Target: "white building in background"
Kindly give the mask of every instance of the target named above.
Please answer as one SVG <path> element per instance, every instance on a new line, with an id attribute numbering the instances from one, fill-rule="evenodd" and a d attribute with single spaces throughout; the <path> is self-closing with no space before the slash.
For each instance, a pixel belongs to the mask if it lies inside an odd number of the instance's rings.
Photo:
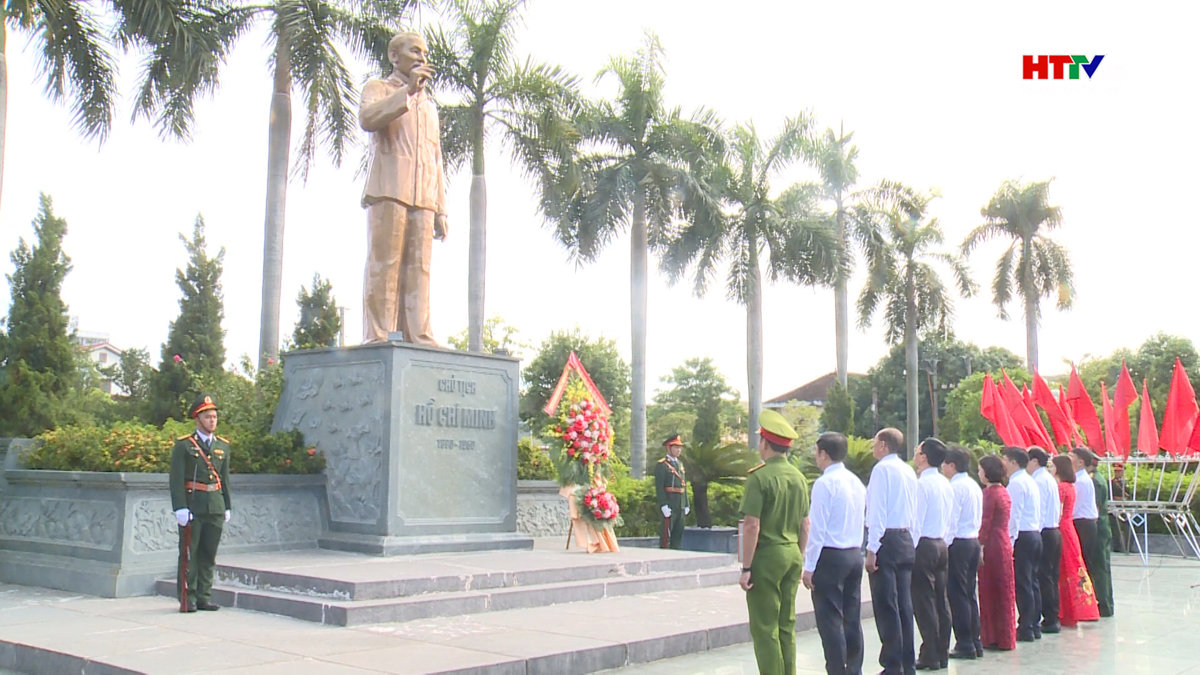
<path id="1" fill-rule="evenodd" d="M 76 331 L 75 340 L 79 347 L 99 369 L 118 365 L 123 351 L 110 343 L 107 334 Z M 103 391 L 110 395 L 128 396 L 128 392 L 124 390 L 110 379 L 103 377 L 103 370 L 101 370 L 102 376 L 100 386 Z"/>

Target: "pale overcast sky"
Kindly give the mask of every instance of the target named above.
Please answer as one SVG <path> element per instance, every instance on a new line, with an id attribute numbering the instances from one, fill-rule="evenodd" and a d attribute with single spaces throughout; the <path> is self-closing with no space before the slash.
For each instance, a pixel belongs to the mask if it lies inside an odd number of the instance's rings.
<path id="1" fill-rule="evenodd" d="M 854 130 L 863 187 L 885 177 L 942 194 L 932 207 L 953 247 L 980 221 L 979 210 L 1005 179 L 1054 179 L 1050 198 L 1063 209 L 1064 225 L 1053 236 L 1071 251 L 1078 293 L 1075 308 L 1062 314 L 1047 304 L 1040 337 L 1043 371 L 1061 372 L 1064 362 L 1137 345 L 1157 330 L 1194 337 L 1200 324 L 1191 307 L 1197 217 L 1187 204 L 1199 179 L 1196 80 L 1188 71 L 1199 11 L 1193 3 L 897 2 L 695 2 L 647 0 L 590 3 L 532 0 L 518 50 L 578 74 L 591 94 L 612 93 L 592 78 L 611 56 L 632 53 L 651 29 L 665 47 L 668 102 L 686 110 L 711 106 L 730 124 L 750 120 L 767 136 L 787 117 L 809 109 L 821 125 Z M 80 330 L 107 333 L 119 348 L 146 347 L 156 361 L 179 298 L 173 272 L 186 261 L 178 233 L 189 233 L 196 214 L 204 214 L 210 244 L 227 248 L 223 280 L 229 360 L 257 351 L 270 78 L 262 31 L 247 36 L 228 64 L 218 94 L 199 108 L 193 143 L 161 142 L 148 124 L 128 125 L 128 96 L 106 145 L 84 142 L 70 127 L 68 110 L 44 100 L 26 37 L 9 34 L 8 133 L 0 224 L 0 269 L 9 274 L 18 236 L 29 238 L 39 190 L 50 194 L 70 227 L 65 246 L 74 263 L 63 292 Z M 535 211 L 532 193 L 497 145 L 489 155 L 487 315 L 501 315 L 535 345 L 557 328 L 613 338 L 629 358 L 628 236 L 619 237 L 594 266 L 576 269 Z M 365 223 L 355 156 L 339 170 L 322 161 L 305 184 L 292 182 L 288 195 L 281 333 L 289 336 L 297 315 L 294 296 L 316 271 L 331 280 L 339 302 L 347 307 L 349 342 L 360 339 Z M 648 353 L 649 388 L 688 356 L 712 356 L 733 385 L 745 394 L 745 313 L 717 287 L 698 300 L 687 283 L 671 288 L 656 270 L 651 278 Z M 766 288 L 764 397 L 776 396 L 834 368 L 833 293 L 777 284 Z M 450 177 L 451 238 L 434 246 L 433 327 L 439 341 L 465 328 L 469 174 Z M 960 338 L 1024 354 L 1024 330 L 1017 305 L 1010 321 L 999 321 L 986 293 L 1001 244 L 979 249 L 971 262 L 986 295 L 958 302 L 954 327 Z M 1022 54 L 1105 54 L 1091 80 L 1023 81 Z M 879 326 L 851 333 L 850 369 L 863 373 L 887 350 Z M 799 166 L 774 187 L 814 177 Z M 8 286 L 0 279 L 0 302 L 7 308 Z M 130 61 L 123 74 L 131 82 L 136 70 Z"/>

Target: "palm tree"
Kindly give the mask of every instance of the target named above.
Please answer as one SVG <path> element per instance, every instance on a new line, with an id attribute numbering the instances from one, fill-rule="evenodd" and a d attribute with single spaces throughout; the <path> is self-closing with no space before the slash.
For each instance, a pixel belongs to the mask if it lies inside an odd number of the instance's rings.
<path id="1" fill-rule="evenodd" d="M 398 30 L 394 25 L 416 0 L 275 0 L 263 5 L 250 5 L 238 10 L 239 23 L 220 39 L 198 44 L 181 41 L 159 45 L 147 65 L 134 115 L 153 116 L 161 131 L 186 136 L 190 130 L 196 97 L 217 87 L 219 70 L 236 40 L 253 18 L 269 22 L 268 42 L 272 48 L 273 86 L 268 127 L 267 188 L 264 234 L 262 305 L 260 324 L 259 368 L 277 355 L 280 344 L 279 317 L 286 196 L 291 148 L 292 88 L 299 88 L 306 114 L 304 132 L 297 148 L 296 173 L 305 179 L 319 146 L 325 146 L 339 166 L 349 144 L 353 144 L 357 126 L 357 87 L 339 49 L 380 64 L 388 71 L 387 43 Z M 175 0 L 185 5 L 190 0 Z"/>
<path id="2" fill-rule="evenodd" d="M 1012 297 L 1014 285 L 1024 305 L 1027 346 L 1027 365 L 1030 372 L 1036 372 L 1038 365 L 1038 348 L 1037 333 L 1041 299 L 1057 294 L 1057 306 L 1060 310 L 1069 308 L 1073 298 L 1073 273 L 1067 251 L 1063 246 L 1043 234 L 1061 225 L 1061 209 L 1048 204 L 1049 180 L 1024 184 L 1006 180 L 981 213 L 986 222 L 969 232 L 961 247 L 964 257 L 979 244 L 993 238 L 1011 239 L 1011 243 L 997 262 L 992 288 L 993 303 L 998 307 L 1000 318 L 1008 319 L 1006 305 Z"/>
<path id="3" fill-rule="evenodd" d="M 690 224 L 680 227 L 664 249 L 663 266 L 673 281 L 695 264 L 694 290 L 701 296 L 718 265 L 728 261 L 727 296 L 746 307 L 746 346 L 749 407 L 748 447 L 757 448 L 758 417 L 762 398 L 762 313 L 761 280 L 764 267 L 771 280 L 782 276 L 802 284 L 832 284 L 840 265 L 840 246 L 830 222 L 819 213 L 820 186 L 812 184 L 795 184 L 774 199 L 770 195 L 770 180 L 800 157 L 810 121 L 804 115 L 788 120 L 779 134 L 770 140 L 761 139 L 752 124 L 735 127 L 728 140 L 728 152 L 711 167 L 710 189 L 689 195 L 689 201 L 705 199 L 691 208 L 695 215 Z"/>
<path id="4" fill-rule="evenodd" d="M 555 227 L 555 234 L 578 262 L 590 262 L 613 237 L 628 227 L 631 234 L 631 270 L 630 274 L 632 358 L 631 415 L 631 473 L 638 478 L 644 471 L 646 452 L 646 339 L 648 254 L 651 246 L 662 241 L 665 230 L 681 215 L 680 195 L 698 190 L 687 163 L 703 155 L 705 147 L 717 141 L 708 121 L 701 116 L 691 120 L 684 119 L 678 108 L 669 110 L 663 104 L 664 77 L 661 65 L 662 48 L 656 38 L 648 35 L 646 46 L 633 57 L 614 57 L 596 79 L 615 77 L 620 88 L 615 99 L 588 105 L 575 122 L 582 137 L 574 154 L 555 167 L 555 190 L 545 192 L 542 208 Z"/>
<path id="5" fill-rule="evenodd" d="M 853 133 L 847 134 L 841 129 L 836 135 L 832 129 L 827 129 L 822 135 L 809 139 L 804 150 L 808 160 L 820 173 L 824 190 L 824 198 L 833 202 L 833 218 L 838 239 L 843 249 L 845 264 L 840 266 L 834 281 L 835 303 L 836 367 L 837 380 L 844 389 L 848 384 L 848 346 L 849 326 L 848 281 L 852 266 L 851 244 L 855 237 L 861 231 L 851 226 L 857 221 L 870 224 L 870 219 L 859 219 L 861 192 L 850 192 L 857 179 L 857 169 L 854 164 L 858 156 L 858 148 L 851 144 Z"/>
<path id="6" fill-rule="evenodd" d="M 444 152 L 448 167 L 458 167 L 469 157 L 471 162 L 469 266 L 468 271 L 468 350 L 481 352 L 484 315 L 486 248 L 486 187 L 484 167 L 485 143 L 489 131 L 496 129 L 504 136 L 514 156 L 534 179 L 546 176 L 543 149 L 574 130 L 562 120 L 568 118 L 576 103 L 575 80 L 554 66 L 517 61 L 512 55 L 522 0 L 449 0 L 444 9 L 453 30 L 448 34 L 439 29 L 429 35 L 430 61 L 437 71 L 436 89 L 461 97 L 462 103 L 440 106 Z"/>
<path id="7" fill-rule="evenodd" d="M 686 475 L 692 487 L 694 507 L 696 512 L 697 525 L 702 528 L 712 528 L 713 521 L 708 496 L 708 486 L 713 483 L 731 483 L 743 481 L 747 473 L 758 461 L 757 454 L 740 443 L 727 443 L 717 440 L 694 443 L 681 457 L 686 469 Z"/>
<path id="8" fill-rule="evenodd" d="M 952 299 L 932 263 L 941 263 L 951 270 L 961 295 L 968 298 L 976 289 L 963 260 L 955 255 L 930 249 L 943 243 L 943 234 L 936 219 L 925 219 L 931 196 L 899 184 L 885 181 L 870 191 L 873 213 L 881 236 L 871 241 L 866 249 L 869 278 L 858 299 L 859 327 L 868 326 L 875 311 L 882 303 L 884 310 L 885 338 L 891 345 L 903 339 L 906 365 L 905 373 L 907 412 L 906 437 L 910 448 L 917 443 L 919 416 L 918 379 L 918 332 L 939 326 L 944 327 L 952 315 Z"/>

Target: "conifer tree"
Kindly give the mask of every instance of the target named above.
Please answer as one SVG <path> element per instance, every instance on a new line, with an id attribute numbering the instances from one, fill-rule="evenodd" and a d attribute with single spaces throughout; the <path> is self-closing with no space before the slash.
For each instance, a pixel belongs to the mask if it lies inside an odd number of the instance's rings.
<path id="1" fill-rule="evenodd" d="M 321 278 L 319 273 L 314 273 L 311 291 L 302 286 L 297 298 L 300 316 L 293 333 L 292 340 L 294 348 L 305 349 L 335 346 L 338 342 L 341 326 L 341 320 L 330 282 Z"/>
<path id="2" fill-rule="evenodd" d="M 186 270 L 176 270 L 176 282 L 181 292 L 179 316 L 170 325 L 167 341 L 162 345 L 159 371 L 152 381 L 154 421 L 161 422 L 170 417 L 181 418 L 192 399 L 205 386 L 211 386 L 224 375 L 225 348 L 223 343 L 224 331 L 221 326 L 223 315 L 223 301 L 220 280 L 225 250 L 222 246 L 216 256 L 208 256 L 204 233 L 204 220 L 197 215 L 191 239 L 179 235 L 189 256 Z"/>
<path id="3" fill-rule="evenodd" d="M 79 383 L 80 376 L 76 361 L 76 351 L 72 343 L 67 307 L 61 296 L 62 282 L 72 266 L 61 245 L 68 226 L 66 221 L 54 215 L 51 198 L 42 193 L 38 214 L 33 223 L 36 241 L 32 249 L 22 238 L 11 256 L 14 272 L 7 276 L 12 299 L 7 320 L 7 331 L 0 354 L 4 368 L 4 375 L 0 389 L 0 435 L 33 436 L 54 427 L 66 411 L 64 401 Z"/>

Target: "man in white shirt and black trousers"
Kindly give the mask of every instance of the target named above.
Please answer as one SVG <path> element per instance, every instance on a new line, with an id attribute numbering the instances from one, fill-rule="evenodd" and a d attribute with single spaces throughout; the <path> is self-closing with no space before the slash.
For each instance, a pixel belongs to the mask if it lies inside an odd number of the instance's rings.
<path id="1" fill-rule="evenodd" d="M 1015 593 L 1018 616 L 1017 627 L 1017 640 L 1021 642 L 1032 642 L 1041 635 L 1038 623 L 1041 617 L 1040 594 L 1037 570 L 1042 556 L 1041 515 L 1036 483 L 1026 470 L 1030 458 L 1024 449 L 1014 446 L 1006 446 L 1002 452 L 1002 462 L 1009 477 L 1007 488 L 1011 503 L 1009 523 L 1009 533 L 1013 546 Z"/>
<path id="2" fill-rule="evenodd" d="M 815 463 L 822 472 L 812 486 L 809 515 L 809 535 L 804 557 L 802 583 L 811 591 L 816 623 L 823 647 L 827 673 L 831 675 L 861 675 L 864 651 L 860 614 L 861 607 L 860 592 L 863 563 L 862 550 L 866 488 L 857 476 L 845 468 L 843 462 L 848 448 L 846 436 L 835 432 L 825 432 L 816 440 Z"/>
<path id="3" fill-rule="evenodd" d="M 1059 527 L 1062 511 L 1057 482 L 1046 467 L 1050 462 L 1048 452 L 1037 446 L 1032 446 L 1029 451 L 1028 469 L 1037 485 L 1041 520 L 1042 555 L 1038 570 L 1038 579 L 1040 591 L 1042 620 L 1039 629 L 1035 630 L 1035 638 L 1042 633 L 1060 633 L 1058 585 L 1061 559 L 1062 540 Z"/>
<path id="4" fill-rule="evenodd" d="M 879 662 L 885 674 L 913 673 L 915 669 L 915 657 L 911 581 L 915 554 L 914 541 L 917 482 L 913 469 L 902 459 L 906 452 L 903 434 L 896 428 L 884 428 L 874 438 L 873 455 L 878 460 L 871 473 L 867 488 L 866 515 L 868 533 L 865 568 L 869 575 L 874 619 L 881 642 Z"/>
<path id="5" fill-rule="evenodd" d="M 915 618 L 922 640 L 915 666 L 917 670 L 935 670 L 947 667 L 951 628 L 951 618 L 947 592 L 948 576 L 948 555 L 947 544 L 950 534 L 950 518 L 953 505 L 952 491 L 948 480 L 939 472 L 948 448 L 939 440 L 931 437 L 924 440 L 918 447 L 914 456 L 914 464 L 918 474 L 916 508 L 916 538 L 915 559 L 912 574 L 912 599 Z"/>
<path id="6" fill-rule="evenodd" d="M 976 593 L 978 568 L 981 556 L 981 548 L 978 539 L 982 521 L 982 490 L 970 474 L 970 457 L 963 448 L 950 448 L 942 465 L 942 474 L 949 478 L 953 497 L 950 526 L 948 595 L 956 644 L 948 657 L 969 660 L 983 656 L 978 600 Z"/>

